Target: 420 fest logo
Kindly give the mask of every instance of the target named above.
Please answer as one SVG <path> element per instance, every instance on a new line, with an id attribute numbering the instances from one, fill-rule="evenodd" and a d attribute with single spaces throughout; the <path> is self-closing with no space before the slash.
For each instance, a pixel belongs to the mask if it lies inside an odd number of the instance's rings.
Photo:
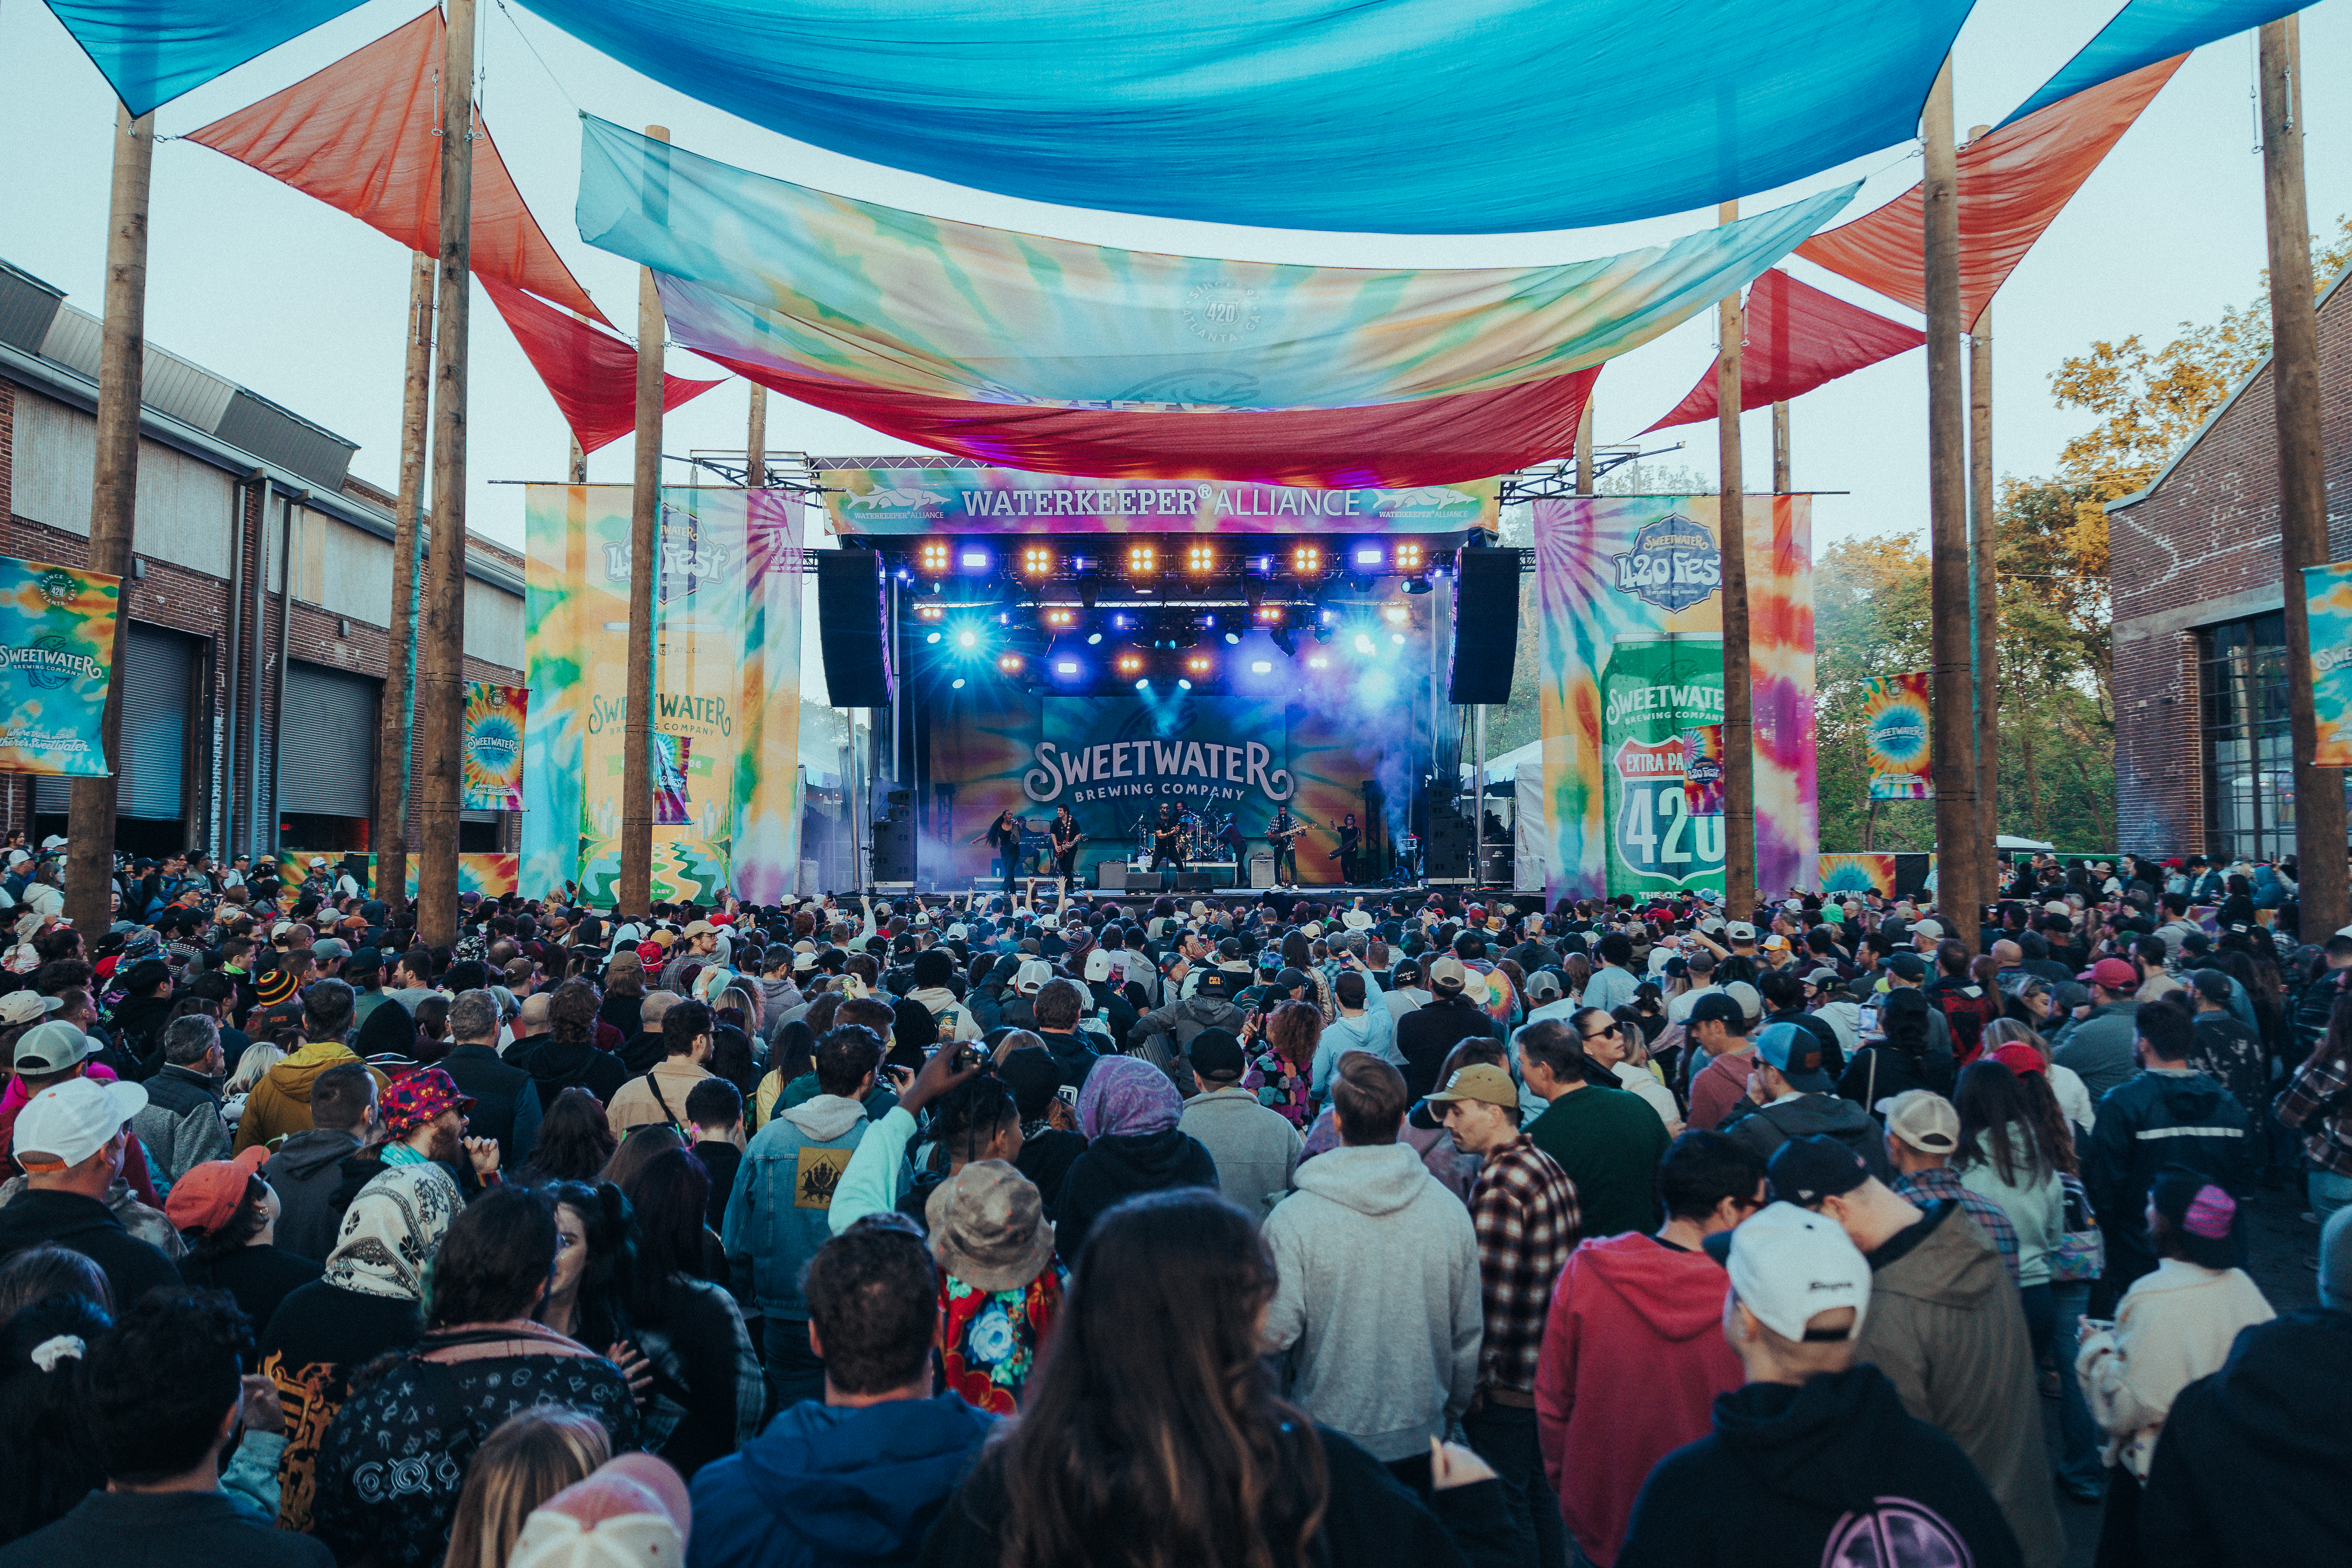
<path id="1" fill-rule="evenodd" d="M 1703 601 L 1721 584 L 1721 557 L 1713 531 L 1704 524 L 1677 512 L 1647 524 L 1636 534 L 1628 552 L 1614 555 L 1618 588 L 1670 613 L 1678 613 Z"/>

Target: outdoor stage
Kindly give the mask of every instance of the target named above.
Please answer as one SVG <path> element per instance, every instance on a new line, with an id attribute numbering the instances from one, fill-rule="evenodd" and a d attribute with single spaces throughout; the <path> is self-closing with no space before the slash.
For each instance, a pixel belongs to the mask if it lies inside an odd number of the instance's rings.
<path id="1" fill-rule="evenodd" d="M 1457 910 L 1463 901 L 1475 901 L 1493 909 L 1533 912 L 1546 908 L 1542 893 L 1463 885 L 1386 884 L 1369 886 L 1315 885 L 1263 889 L 1223 887 L 1164 892 L 1155 881 L 1120 890 L 1087 886 L 1072 889 L 1072 900 L 1110 899 L 1132 909 L 1143 910 L 1162 895 L 1187 908 L 1195 900 L 1214 908 L 1242 908 L 1269 901 L 1285 910 L 1297 900 L 1332 909 L 1347 907 L 1360 897 L 1368 909 L 1378 909 L 1402 898 L 1417 908 L 1433 892 L 1447 900 L 1448 908 Z M 994 879 L 946 889 L 916 889 L 902 884 L 875 883 L 873 892 L 880 896 L 914 891 L 971 897 L 976 904 L 1003 894 L 1001 880 Z M 1039 878 L 1033 907 L 1050 912 L 1059 902 L 1056 882 Z M 1025 879 L 1015 895 L 1025 902 L 1033 900 Z"/>

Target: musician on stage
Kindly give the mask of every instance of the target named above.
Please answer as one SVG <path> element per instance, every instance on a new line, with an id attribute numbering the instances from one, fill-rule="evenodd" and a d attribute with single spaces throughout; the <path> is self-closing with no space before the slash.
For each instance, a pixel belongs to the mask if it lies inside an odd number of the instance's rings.
<path id="1" fill-rule="evenodd" d="M 1296 848 L 1297 838 L 1303 826 L 1292 818 L 1286 804 L 1278 804 L 1276 812 L 1267 827 L 1266 837 L 1275 855 L 1277 885 L 1295 886 L 1298 880 Z"/>
<path id="2" fill-rule="evenodd" d="M 1335 854 L 1340 867 L 1343 885 L 1353 886 L 1357 884 L 1361 836 L 1353 813 L 1346 815 L 1337 830 L 1338 845 Z"/>
<path id="3" fill-rule="evenodd" d="M 1183 820 L 1176 806 L 1170 803 L 1161 803 L 1151 825 L 1152 847 L 1151 869 L 1173 868 L 1163 872 L 1162 888 L 1173 889 L 1176 878 L 1185 870 L 1182 856 Z"/>
<path id="4" fill-rule="evenodd" d="M 1048 830 L 1057 876 L 1067 885 L 1076 881 L 1075 862 L 1078 847 L 1085 837 L 1068 804 L 1065 802 L 1057 806 L 1055 816 Z"/>
<path id="5" fill-rule="evenodd" d="M 978 836 L 969 842 L 978 844 L 984 838 L 993 852 L 1000 856 L 1003 873 L 1005 893 L 1010 897 L 1016 894 L 1016 880 L 1021 856 L 1022 832 L 1020 822 L 1009 807 L 1000 815 L 982 836 Z"/>

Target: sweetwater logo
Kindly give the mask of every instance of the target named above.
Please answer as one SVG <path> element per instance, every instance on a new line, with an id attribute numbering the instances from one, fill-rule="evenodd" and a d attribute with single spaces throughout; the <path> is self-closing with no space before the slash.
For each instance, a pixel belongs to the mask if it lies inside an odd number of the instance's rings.
<path id="1" fill-rule="evenodd" d="M 2352 663 L 2352 644 L 2313 649 L 2312 658 L 2315 674 L 2326 675 Z"/>
<path id="2" fill-rule="evenodd" d="M 1270 767 L 1274 752 L 1259 742 L 1238 746 L 1192 741 L 1156 739 L 1087 745 L 1066 750 L 1048 741 L 1034 747 L 1035 766 L 1023 776 L 1024 794 L 1034 803 L 1054 802 L 1067 789 L 1076 802 L 1128 797 L 1149 798 L 1181 795 L 1236 800 L 1252 791 L 1270 801 L 1285 801 L 1296 795 L 1296 784 L 1288 770 Z"/>
<path id="3" fill-rule="evenodd" d="M 96 679 L 100 674 L 98 663 L 91 656 L 75 652 L 59 638 L 40 638 L 31 645 L 20 647 L 0 646 L 0 668 L 23 675 L 34 687 L 49 690 L 63 687 L 75 680 Z"/>
<path id="4" fill-rule="evenodd" d="M 81 584 L 74 575 L 60 568 L 53 568 L 35 580 L 37 588 L 45 601 L 52 606 L 61 607 L 72 605 L 78 598 Z"/>
<path id="5" fill-rule="evenodd" d="M 1705 525 L 1677 513 L 1645 525 L 1635 536 L 1630 552 L 1613 556 L 1617 571 L 1617 587 L 1670 613 L 1677 613 L 1703 601 L 1721 584 L 1721 557 L 1712 531 Z"/>

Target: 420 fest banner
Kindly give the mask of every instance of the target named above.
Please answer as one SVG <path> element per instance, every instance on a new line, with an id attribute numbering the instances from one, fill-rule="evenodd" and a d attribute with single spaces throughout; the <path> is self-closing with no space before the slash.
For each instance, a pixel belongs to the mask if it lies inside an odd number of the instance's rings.
<path id="1" fill-rule="evenodd" d="M 103 744 L 103 712 L 112 668 L 121 578 L 44 562 L 0 558 L 0 711 L 5 711 L 5 728 L 0 728 L 0 771 L 68 776 L 104 777 L 111 772 Z"/>
<path id="2" fill-rule="evenodd" d="M 1721 759 L 1702 754 L 1699 778 L 1692 778 L 1691 737 L 1722 725 L 1724 669 L 1717 496 L 1568 498 L 1533 502 L 1540 641 L 1538 667 L 1549 898 L 1597 898 L 1690 888 L 1723 889 L 1726 816 L 1704 815 Z M 1773 897 L 1814 887 L 1817 847 L 1810 497 L 1747 497 L 1744 518 L 1749 592 L 1755 824 L 1759 892 Z"/>

